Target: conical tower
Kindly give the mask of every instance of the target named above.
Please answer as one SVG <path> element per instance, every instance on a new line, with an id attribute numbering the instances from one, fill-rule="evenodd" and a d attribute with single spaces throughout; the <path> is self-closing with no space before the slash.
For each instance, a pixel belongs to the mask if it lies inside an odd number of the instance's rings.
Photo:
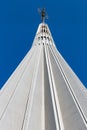
<path id="1" fill-rule="evenodd" d="M 0 130 L 87 130 L 87 91 L 86 89 L 72 70 L 63 58 L 57 49 L 55 45 L 50 31 L 48 25 L 43 22 L 39 26 L 37 31 L 35 37 L 33 44 L 30 50 L 22 61 L 3 87 L 0 93 Z"/>

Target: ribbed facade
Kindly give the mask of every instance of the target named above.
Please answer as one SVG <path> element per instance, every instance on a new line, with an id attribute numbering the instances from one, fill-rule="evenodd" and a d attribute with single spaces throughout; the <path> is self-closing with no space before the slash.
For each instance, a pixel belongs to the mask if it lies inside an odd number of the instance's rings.
<path id="1" fill-rule="evenodd" d="M 87 130 L 87 91 L 86 89 L 78 78 L 66 62 L 58 51 L 54 43 L 52 36 L 48 27 L 46 23 L 41 23 L 38 28 L 34 41 L 30 50 L 25 57 L 11 76 L 5 84 L 0 92 L 0 130 Z"/>

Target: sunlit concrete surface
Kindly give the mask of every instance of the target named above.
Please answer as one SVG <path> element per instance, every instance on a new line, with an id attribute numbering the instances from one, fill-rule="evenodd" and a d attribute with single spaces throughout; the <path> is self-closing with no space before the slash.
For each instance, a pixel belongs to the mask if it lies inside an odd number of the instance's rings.
<path id="1" fill-rule="evenodd" d="M 49 29 L 46 23 L 41 23 L 39 26 L 34 39 L 32 46 L 30 50 L 22 61 L 3 87 L 0 93 L 0 130 L 87 130 L 87 91 L 86 89 L 69 66 L 68 65 L 59 52 L 56 47 Z"/>

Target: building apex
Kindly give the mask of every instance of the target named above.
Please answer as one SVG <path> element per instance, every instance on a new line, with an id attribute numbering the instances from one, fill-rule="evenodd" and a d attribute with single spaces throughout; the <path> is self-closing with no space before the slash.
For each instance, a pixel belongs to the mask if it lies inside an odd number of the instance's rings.
<path id="1" fill-rule="evenodd" d="M 39 34 L 43 33 L 48 34 L 50 34 L 50 31 L 48 25 L 45 23 L 40 23 L 37 31 L 37 35 L 39 32 Z"/>

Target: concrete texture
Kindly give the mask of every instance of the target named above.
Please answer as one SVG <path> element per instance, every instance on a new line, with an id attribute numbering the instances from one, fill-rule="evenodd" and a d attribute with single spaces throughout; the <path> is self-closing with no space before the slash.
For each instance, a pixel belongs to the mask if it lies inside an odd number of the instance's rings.
<path id="1" fill-rule="evenodd" d="M 72 70 L 68 65 L 56 48 L 50 31 L 47 25 L 48 24 L 41 23 L 39 26 L 33 42 L 32 47 L 23 60 L 5 84 L 0 92 L 0 130 L 87 130 L 87 91 L 86 89 L 78 78 Z"/>

